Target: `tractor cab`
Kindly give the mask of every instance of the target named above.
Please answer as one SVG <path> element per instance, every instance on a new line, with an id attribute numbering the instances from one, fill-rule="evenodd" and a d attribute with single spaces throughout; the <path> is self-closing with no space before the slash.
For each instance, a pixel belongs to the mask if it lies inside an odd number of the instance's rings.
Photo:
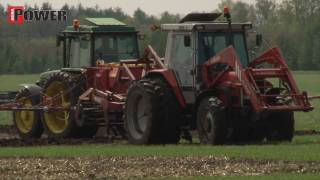
<path id="1" fill-rule="evenodd" d="M 201 68 L 203 64 L 229 46 L 233 46 L 234 47 L 243 67 L 248 67 L 249 62 L 246 39 L 246 31 L 252 28 L 252 23 L 235 23 L 229 24 L 228 22 L 214 21 L 222 15 L 218 13 L 202 13 L 200 14 L 194 13 L 188 15 L 179 22 L 181 23 L 173 24 L 162 24 L 161 29 L 168 32 L 167 49 L 165 57 L 165 63 L 169 68 L 173 69 L 185 95 L 189 94 L 187 99 L 194 103 L 194 89 L 201 86 Z"/>
<path id="2" fill-rule="evenodd" d="M 123 23 L 113 18 L 86 18 L 88 25 L 81 25 L 78 20 L 73 20 L 73 26 L 69 26 L 57 36 L 57 47 L 62 43 L 63 55 L 63 64 L 64 68 L 78 68 L 95 66 L 99 60 L 99 62 L 104 61 L 104 63 L 116 63 L 124 59 L 137 59 L 139 56 L 137 33 L 134 27 L 130 27 Z"/>

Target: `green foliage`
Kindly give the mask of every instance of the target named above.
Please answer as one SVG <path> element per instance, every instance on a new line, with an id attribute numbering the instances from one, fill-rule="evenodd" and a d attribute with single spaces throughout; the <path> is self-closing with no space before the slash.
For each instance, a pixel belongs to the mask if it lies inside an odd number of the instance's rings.
<path id="1" fill-rule="evenodd" d="M 303 112 L 299 112 L 295 113 L 296 125 L 296 129 L 299 130 L 315 130 L 319 131 L 320 129 L 320 101 L 319 99 L 311 100 L 311 104 L 316 108 L 312 111 L 307 113 Z M 311 96 L 320 95 L 320 72 L 316 71 L 318 72 L 294 72 L 294 77 L 298 84 L 298 87 L 302 90 L 307 91 L 309 96 Z"/>
<path id="2" fill-rule="evenodd" d="M 160 56 L 164 56 L 166 37 L 166 33 L 162 32 L 150 32 L 149 26 L 156 24 L 178 22 L 182 16 L 176 14 L 172 14 L 165 12 L 158 16 L 149 15 L 139 8 L 135 11 L 133 16 L 129 16 L 119 8 L 110 8 L 102 9 L 98 6 L 92 7 L 85 7 L 80 4 L 73 6 L 66 4 L 60 8 L 68 11 L 68 18 L 67 22 L 32 22 L 26 23 L 22 26 L 10 25 L 6 23 L 2 23 L 0 29 L 0 73 L 4 74 L 13 73 L 38 73 L 48 69 L 53 69 L 61 67 L 61 54 L 55 46 L 54 36 L 66 26 L 71 24 L 72 20 L 76 18 L 82 20 L 87 17 L 113 17 L 125 22 L 131 26 L 135 26 L 138 30 L 147 35 L 146 39 L 140 42 L 140 49 L 142 53 L 147 44 L 151 44 Z M 239 22 L 252 21 L 256 30 L 264 34 L 265 39 L 272 44 L 279 45 L 290 67 L 295 70 L 316 70 L 320 69 L 320 35 L 319 31 L 320 25 L 320 1 L 318 0 L 284 0 L 279 2 L 274 0 L 256 0 L 256 4 L 250 4 L 237 0 L 221 0 L 217 10 L 213 9 L 211 10 L 220 13 L 224 6 L 228 6 L 231 8 L 232 18 L 234 22 Z M 52 9 L 52 5 L 48 2 L 38 5 L 27 5 L 26 9 Z M 5 8 L 0 4 L 0 22 L 6 22 L 6 15 Z M 265 48 L 269 48 L 268 44 Z"/>

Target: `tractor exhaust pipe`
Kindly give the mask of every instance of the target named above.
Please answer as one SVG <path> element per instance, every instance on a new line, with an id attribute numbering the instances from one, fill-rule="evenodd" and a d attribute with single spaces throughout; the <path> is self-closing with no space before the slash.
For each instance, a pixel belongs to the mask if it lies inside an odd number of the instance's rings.
<path id="1" fill-rule="evenodd" d="M 233 45 L 232 38 L 233 40 L 232 35 L 232 24 L 230 11 L 228 7 L 224 7 L 224 16 L 227 20 L 228 24 L 228 45 L 231 46 Z"/>

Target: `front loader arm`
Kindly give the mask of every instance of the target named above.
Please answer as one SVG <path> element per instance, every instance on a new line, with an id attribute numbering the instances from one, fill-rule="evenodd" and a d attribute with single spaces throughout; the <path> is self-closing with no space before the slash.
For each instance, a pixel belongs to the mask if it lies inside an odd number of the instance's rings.
<path id="1" fill-rule="evenodd" d="M 230 46 L 203 64 L 202 71 L 202 76 L 203 82 L 206 88 L 214 88 L 218 86 L 223 86 L 231 88 L 235 91 L 242 92 L 244 95 L 239 96 L 242 102 L 244 97 L 249 100 L 255 112 L 270 111 L 309 111 L 313 109 L 308 100 L 306 92 L 300 93 L 298 89 L 295 81 L 287 65 L 278 48 L 271 49 L 250 63 L 249 67 L 245 70 L 242 66 L 234 48 Z M 285 94 L 271 94 L 275 90 L 270 90 L 270 86 L 266 87 L 264 85 L 268 83 L 267 78 L 275 78 L 285 84 Z M 289 99 L 288 103 L 271 103 L 270 99 L 274 99 L 276 100 L 281 99 Z M 225 66 L 218 73 L 214 73 L 217 66 Z M 259 67 L 265 63 L 271 64 L 272 68 Z M 262 85 L 257 82 L 264 82 Z"/>
<path id="2" fill-rule="evenodd" d="M 230 46 L 210 59 L 205 63 L 203 65 L 202 72 L 202 76 L 204 84 L 208 89 L 214 88 L 219 85 L 226 86 L 233 88 L 240 88 L 248 97 L 249 95 L 254 110 L 258 112 L 262 110 L 261 104 L 259 100 L 254 91 L 254 88 L 250 84 L 250 82 L 244 71 L 236 54 L 236 52 L 232 46 Z M 212 76 L 211 71 L 212 73 L 212 68 L 220 64 L 223 64 L 227 67 L 216 76 Z M 226 79 L 223 78 L 224 74 L 227 74 L 227 72 L 235 72 L 235 77 L 231 79 L 228 78 Z M 222 82 L 221 79 L 225 79 Z"/>

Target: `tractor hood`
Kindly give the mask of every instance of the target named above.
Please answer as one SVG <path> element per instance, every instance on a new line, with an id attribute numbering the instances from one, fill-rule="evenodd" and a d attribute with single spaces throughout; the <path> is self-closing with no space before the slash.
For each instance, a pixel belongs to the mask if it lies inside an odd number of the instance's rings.
<path id="1" fill-rule="evenodd" d="M 62 70 L 53 70 L 51 71 L 47 71 L 40 74 L 40 80 L 45 79 L 46 79 L 52 74 L 60 72 Z"/>
<path id="2" fill-rule="evenodd" d="M 47 78 L 48 80 L 48 78 L 51 74 L 60 72 L 62 70 L 50 70 L 52 71 L 47 71 L 40 74 L 40 81 L 42 82 L 46 80 Z"/>

